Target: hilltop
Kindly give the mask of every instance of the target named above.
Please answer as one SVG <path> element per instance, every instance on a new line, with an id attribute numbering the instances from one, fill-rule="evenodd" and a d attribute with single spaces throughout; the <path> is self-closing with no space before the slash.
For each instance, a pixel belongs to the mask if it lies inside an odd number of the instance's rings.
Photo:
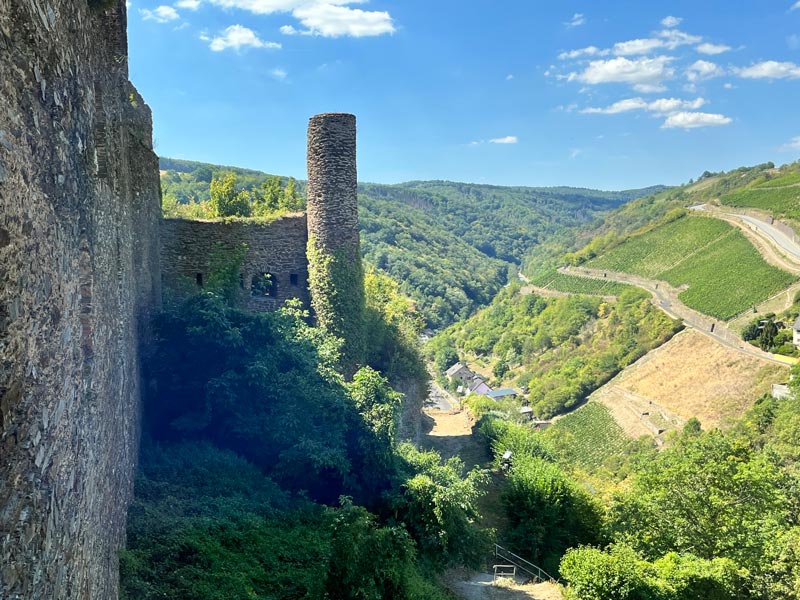
<path id="1" fill-rule="evenodd" d="M 595 224 L 602 216 L 634 199 L 663 190 L 663 186 L 617 192 L 565 187 L 548 188 L 496 186 L 439 181 L 417 181 L 394 185 L 364 183 L 359 186 L 362 251 L 366 260 L 400 282 L 402 291 L 416 301 L 429 327 L 439 328 L 466 317 L 489 303 L 494 295 L 511 279 L 533 249 L 546 240 L 570 238 L 577 229 Z M 261 187 L 273 176 L 259 171 L 161 157 L 161 176 L 165 202 L 183 203 L 208 201 L 211 179 L 231 171 L 236 175 L 238 189 L 246 190 Z M 304 194 L 305 184 L 300 181 L 296 183 L 299 194 Z"/>

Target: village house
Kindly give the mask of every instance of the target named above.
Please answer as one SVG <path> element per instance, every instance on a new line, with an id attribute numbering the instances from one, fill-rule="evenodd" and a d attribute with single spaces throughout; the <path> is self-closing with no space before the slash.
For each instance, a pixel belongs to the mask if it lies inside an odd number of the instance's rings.
<path id="1" fill-rule="evenodd" d="M 471 394 L 486 395 L 492 391 L 492 389 L 479 375 L 475 375 L 469 387 L 467 395 Z"/>
<path id="2" fill-rule="evenodd" d="M 472 371 L 461 363 L 459 362 L 451 366 L 446 372 L 446 376 L 450 379 L 455 381 L 459 381 L 463 383 L 470 383 L 475 375 Z"/>

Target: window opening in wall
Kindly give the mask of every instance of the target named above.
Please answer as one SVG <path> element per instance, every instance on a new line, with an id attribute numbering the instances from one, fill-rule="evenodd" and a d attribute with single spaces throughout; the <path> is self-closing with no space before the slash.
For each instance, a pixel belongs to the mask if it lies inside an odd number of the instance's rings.
<path id="1" fill-rule="evenodd" d="M 293 286 L 297 286 L 299 281 L 298 274 L 293 273 L 291 274 L 290 275 L 290 284 Z"/>
<path id="2" fill-rule="evenodd" d="M 242 273 L 240 273 L 239 277 L 239 281 L 240 289 L 242 289 L 243 290 L 245 286 L 244 281 L 244 274 Z"/>
<path id="3" fill-rule="evenodd" d="M 251 295 L 254 297 L 276 297 L 278 284 L 277 279 L 273 274 L 267 273 L 262 273 L 262 274 L 254 277 L 251 284 Z"/>
<path id="4" fill-rule="evenodd" d="M 197 273 L 196 276 L 196 282 L 198 287 L 203 287 L 203 274 L 201 273 Z"/>

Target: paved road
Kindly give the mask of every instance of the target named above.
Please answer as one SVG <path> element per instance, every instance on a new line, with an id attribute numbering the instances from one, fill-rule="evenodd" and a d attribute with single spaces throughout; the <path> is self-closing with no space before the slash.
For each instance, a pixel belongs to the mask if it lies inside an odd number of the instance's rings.
<path id="1" fill-rule="evenodd" d="M 424 408 L 433 409 L 449 412 L 458 409 L 458 403 L 447 391 L 443 389 L 435 382 L 431 382 L 429 386 L 429 393 L 424 403 Z"/>
<path id="2" fill-rule="evenodd" d="M 750 216 L 738 214 L 732 215 L 738 218 L 752 226 L 767 237 L 775 244 L 787 253 L 795 258 L 800 259 L 800 244 L 791 239 L 787 234 L 764 221 Z"/>
<path id="3" fill-rule="evenodd" d="M 703 204 L 691 207 L 692 210 L 704 212 L 716 217 L 729 218 L 735 218 L 746 224 L 759 233 L 780 250 L 784 251 L 788 255 L 796 259 L 800 259 L 800 243 L 773 225 L 761 219 L 752 216 L 730 212 L 723 211 L 718 208 L 711 207 L 706 204 Z"/>

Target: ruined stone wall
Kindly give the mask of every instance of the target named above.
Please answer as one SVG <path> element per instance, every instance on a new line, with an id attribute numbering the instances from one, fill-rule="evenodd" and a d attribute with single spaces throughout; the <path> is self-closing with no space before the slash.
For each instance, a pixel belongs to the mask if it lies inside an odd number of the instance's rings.
<path id="1" fill-rule="evenodd" d="M 247 249 L 240 281 L 240 292 L 243 306 L 255 310 L 274 310 L 281 307 L 287 299 L 297 298 L 309 306 L 308 281 L 308 263 L 306 257 L 307 231 L 306 216 L 302 214 L 285 215 L 268 224 L 255 221 L 193 221 L 177 219 L 164 219 L 162 227 L 162 274 L 165 287 L 178 294 L 197 290 L 198 287 L 207 285 L 210 269 L 209 260 L 216 245 L 230 252 L 245 243 Z M 266 273 L 271 276 L 268 284 L 258 285 Z"/>
<path id="2" fill-rule="evenodd" d="M 140 382 L 138 340 L 146 336 L 141 328 L 159 302 L 158 229 L 160 198 L 157 161 L 151 147 L 150 112 L 127 80 L 125 0 L 57 0 L 0 0 L 0 459 L 0 597 L 5 600 L 112 599 L 117 597 L 117 552 L 124 541 L 126 509 L 132 489 L 138 434 Z"/>

